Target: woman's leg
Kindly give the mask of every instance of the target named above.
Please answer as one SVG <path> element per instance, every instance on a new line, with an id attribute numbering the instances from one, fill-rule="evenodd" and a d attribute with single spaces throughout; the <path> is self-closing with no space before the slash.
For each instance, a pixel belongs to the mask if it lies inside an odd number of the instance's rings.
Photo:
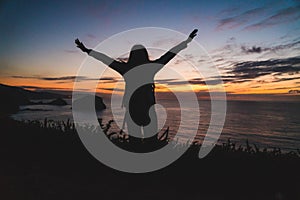
<path id="1" fill-rule="evenodd" d="M 130 140 L 136 140 L 140 138 L 142 138 L 142 131 L 141 126 L 140 126 L 133 122 L 133 120 L 131 118 L 128 110 L 126 110 L 125 115 L 125 116 L 124 120 L 127 126 L 127 133 L 128 133 L 130 138 L 132 139 Z"/>
<path id="2" fill-rule="evenodd" d="M 157 136 L 158 128 L 157 115 L 155 110 L 155 106 L 154 105 L 150 107 L 149 111 L 149 115 L 151 120 L 149 124 L 148 125 L 143 127 L 144 137 L 144 138 L 148 138 L 153 136 Z"/>

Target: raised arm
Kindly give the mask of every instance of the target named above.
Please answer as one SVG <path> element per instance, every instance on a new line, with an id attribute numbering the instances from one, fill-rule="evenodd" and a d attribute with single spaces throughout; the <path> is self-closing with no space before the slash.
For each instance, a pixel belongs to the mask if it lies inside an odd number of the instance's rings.
<path id="1" fill-rule="evenodd" d="M 78 40 L 80 39 L 76 39 L 75 42 L 78 48 L 82 50 L 82 51 L 86 53 L 90 56 L 93 57 L 98 60 L 109 66 L 111 68 L 118 72 L 122 75 L 124 70 L 122 66 L 124 64 L 120 62 L 119 62 L 108 56 L 102 53 L 95 51 L 91 49 L 86 48 L 83 43 Z"/>
<path id="2" fill-rule="evenodd" d="M 188 43 L 190 43 L 192 40 L 197 34 L 198 29 L 194 29 L 190 34 L 188 38 L 184 41 L 180 43 L 171 49 L 163 55 L 158 59 L 154 62 L 165 65 L 166 64 L 172 59 L 182 50 L 186 48 Z"/>

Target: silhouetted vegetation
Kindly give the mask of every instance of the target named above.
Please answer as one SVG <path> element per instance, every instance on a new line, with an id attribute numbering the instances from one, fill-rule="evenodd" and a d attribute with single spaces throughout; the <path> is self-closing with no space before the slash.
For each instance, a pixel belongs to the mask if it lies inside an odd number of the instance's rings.
<path id="1" fill-rule="evenodd" d="M 0 154 L 1 158 L 0 173 L 1 186 L 0 193 L 2 199 L 108 199 L 209 199 L 298 199 L 300 194 L 299 189 L 300 181 L 300 154 L 299 150 L 286 153 L 277 148 L 269 149 L 259 147 L 246 141 L 244 145 L 238 145 L 231 140 L 216 146 L 210 154 L 203 159 L 197 158 L 200 146 L 197 142 L 188 142 L 192 144 L 184 155 L 168 167 L 155 172 L 143 174 L 130 174 L 116 171 L 102 164 L 90 155 L 81 142 L 76 132 L 74 124 L 69 121 L 54 121 L 46 119 L 42 121 L 34 121 L 18 122 L 4 117 L 1 122 Z M 122 131 L 116 132 L 111 130 L 112 120 L 105 124 L 99 119 L 101 127 L 108 138 L 117 145 L 123 148 L 134 151 L 147 151 L 149 146 L 157 146 L 165 145 L 168 141 L 168 129 L 161 134 L 160 140 L 133 140 Z M 173 141 L 176 149 L 189 143 L 177 143 Z"/>

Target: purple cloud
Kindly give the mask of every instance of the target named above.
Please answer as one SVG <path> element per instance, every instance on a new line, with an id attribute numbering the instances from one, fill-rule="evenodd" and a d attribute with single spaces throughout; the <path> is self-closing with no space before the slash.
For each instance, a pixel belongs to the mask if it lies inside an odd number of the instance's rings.
<path id="1" fill-rule="evenodd" d="M 255 8 L 250 10 L 248 10 L 238 15 L 231 17 L 225 18 L 220 20 L 216 28 L 216 30 L 230 29 L 238 27 L 243 25 L 248 22 L 255 17 L 263 13 L 266 9 L 263 7 L 259 8 Z"/>
<path id="2" fill-rule="evenodd" d="M 264 28 L 272 26 L 279 24 L 285 23 L 289 23 L 300 19 L 300 6 L 295 6 L 297 7 L 290 7 L 279 10 L 277 13 L 265 19 L 260 22 L 245 27 L 245 30 L 255 30 Z"/>

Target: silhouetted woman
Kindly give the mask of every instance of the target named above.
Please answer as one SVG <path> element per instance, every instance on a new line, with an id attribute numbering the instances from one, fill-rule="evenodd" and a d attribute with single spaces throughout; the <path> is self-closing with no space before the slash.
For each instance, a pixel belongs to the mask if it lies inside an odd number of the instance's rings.
<path id="1" fill-rule="evenodd" d="M 155 110 L 150 108 L 156 103 L 154 91 L 155 86 L 154 83 L 154 77 L 156 73 L 182 50 L 187 47 L 187 44 L 195 37 L 198 30 L 196 28 L 186 40 L 175 46 L 159 58 L 153 61 L 149 60 L 148 52 L 144 46 L 140 45 L 134 45 L 132 48 L 127 62 L 119 62 L 104 54 L 87 48 L 78 39 L 74 40 L 78 47 L 84 52 L 107 65 L 122 75 L 125 81 L 125 91 L 122 103 L 126 110 L 124 121 L 127 125 L 129 135 L 134 135 L 140 137 L 144 136 L 146 138 L 152 136 L 155 138 L 157 137 L 157 118 Z M 142 73 L 135 74 L 134 78 L 127 73 L 128 71 L 140 66 L 145 66 Z M 134 88 L 135 83 L 144 81 L 142 79 L 150 80 L 145 84 L 138 88 L 134 91 L 130 91 L 130 89 Z M 150 122 L 151 120 L 151 126 L 148 126 Z"/>

